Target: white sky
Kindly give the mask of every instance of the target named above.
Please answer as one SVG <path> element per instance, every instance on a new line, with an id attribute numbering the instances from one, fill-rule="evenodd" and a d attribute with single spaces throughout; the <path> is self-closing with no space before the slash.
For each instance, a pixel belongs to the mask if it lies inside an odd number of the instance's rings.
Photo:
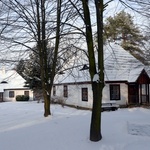
<path id="1" fill-rule="evenodd" d="M 106 9 L 104 13 L 104 18 L 106 18 L 110 16 L 113 16 L 119 12 L 124 9 L 126 11 L 132 15 L 133 17 L 134 15 L 134 20 L 136 24 L 140 25 L 141 28 L 141 24 L 143 24 L 148 21 L 144 19 L 139 15 L 135 12 L 134 12 L 122 5 L 119 1 L 120 0 L 115 0 L 113 1 L 112 2 L 108 4 L 108 8 L 107 6 Z M 10 52 L 7 47 L 8 46 L 9 46 L 6 42 L 6 45 L 4 42 L 5 46 L 4 45 L 2 49 L 1 47 L 0 56 L 3 59 L 8 59 L 19 60 L 22 55 L 23 54 L 16 54 L 16 52 L 14 56 L 14 53 L 10 53 Z M 2 64 L 0 61 L 0 68 L 6 65 L 8 65 L 3 62 Z M 6 47 L 7 50 L 5 51 L 1 51 Z M 110 0 L 105 0 L 105 2 L 106 2 Z M 15 49 L 15 50 L 19 47 L 17 47 L 13 49 Z M 94 9 L 94 6 L 93 7 Z"/>

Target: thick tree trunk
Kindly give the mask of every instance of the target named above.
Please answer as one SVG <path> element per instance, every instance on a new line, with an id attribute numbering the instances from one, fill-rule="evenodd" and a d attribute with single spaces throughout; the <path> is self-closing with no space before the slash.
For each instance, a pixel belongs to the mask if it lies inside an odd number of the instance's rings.
<path id="1" fill-rule="evenodd" d="M 42 78 L 42 83 L 43 81 L 42 86 L 43 90 L 44 104 L 44 116 L 47 117 L 49 115 L 51 115 L 50 108 L 50 96 L 48 92 L 48 82 L 49 78 L 48 75 L 49 77 L 48 70 L 48 66 L 47 51 L 47 41 L 45 40 L 46 38 L 46 32 L 45 28 L 46 24 L 45 15 L 45 0 L 41 0 L 41 19 L 42 23 L 41 26 L 42 32 L 41 30 L 42 34 L 42 53 L 43 57 L 41 58 L 42 60 L 43 65 L 42 66 L 43 71 Z"/>
<path id="2" fill-rule="evenodd" d="M 98 141 L 102 139 L 101 130 L 101 115 L 100 117 L 101 112 L 101 108 L 102 94 L 102 88 L 103 88 L 101 83 L 94 82 L 92 83 L 93 97 L 93 102 L 92 115 L 91 119 L 90 134 L 90 140 L 93 141 Z"/>
<path id="3" fill-rule="evenodd" d="M 96 83 L 98 82 L 92 82 L 93 98 L 93 105 L 91 121 L 90 134 L 90 140 L 93 141 L 97 141 L 101 140 L 102 137 L 101 132 L 101 104 L 102 96 L 103 82 L 101 83 L 102 82 Z M 91 81 L 92 81 L 95 74 L 97 74 L 96 64 L 95 57 L 93 42 L 92 30 L 91 26 L 90 15 L 89 7 L 87 1 L 88 0 L 82 0 L 84 15 L 84 20 L 86 27 L 86 39 L 88 51 L 89 67 L 89 71 L 91 79 Z M 100 59 L 99 54 L 100 54 L 98 51 L 98 70 L 100 70 L 99 59 Z M 102 42 L 101 44 L 103 44 Z M 98 45 L 99 47 L 99 44 Z"/>
<path id="4" fill-rule="evenodd" d="M 48 94 L 48 79 L 47 62 L 47 44 L 45 38 L 46 40 L 45 35 L 46 35 L 45 26 L 46 21 L 45 20 L 45 0 L 37 0 L 36 5 L 37 3 L 37 37 L 38 35 L 37 47 L 39 52 L 40 64 L 40 69 L 41 81 L 43 94 L 44 102 L 44 116 L 47 117 L 49 115 L 51 115 L 50 108 L 50 94 Z"/>
<path id="5" fill-rule="evenodd" d="M 57 21 L 56 36 L 55 46 L 54 53 L 53 63 L 52 65 L 51 76 L 49 77 L 50 79 L 50 83 L 47 90 L 49 94 L 47 97 L 47 99 L 45 101 L 45 116 L 51 114 L 50 111 L 51 94 L 51 92 L 53 84 L 54 79 L 56 72 L 56 68 L 58 56 L 58 52 L 60 39 L 60 26 L 61 26 L 60 22 L 61 12 L 61 8 L 62 0 L 58 0 L 57 3 Z"/>
<path id="6" fill-rule="evenodd" d="M 103 51 L 103 0 L 95 0 L 96 13 L 97 23 L 97 30 L 98 46 L 98 50 L 97 48 L 98 54 L 98 66 L 99 82 L 94 82 L 92 83 L 93 97 L 93 103 L 92 116 L 91 121 L 90 136 L 90 140 L 93 141 L 98 141 L 102 139 L 101 130 L 101 111 L 102 95 L 104 84 L 104 68 Z"/>
<path id="7" fill-rule="evenodd" d="M 44 116 L 46 117 L 50 115 L 51 115 L 50 108 L 50 96 L 46 94 L 48 93 L 44 92 Z"/>
<path id="8" fill-rule="evenodd" d="M 44 116 L 47 117 L 49 115 L 51 115 L 50 107 L 51 101 L 51 93 L 53 84 L 50 84 L 47 88 L 47 92 L 45 92 L 45 96 L 44 101 L 45 102 L 44 105 L 45 113 L 44 111 Z M 44 92 L 44 91 L 43 90 L 43 92 Z"/>

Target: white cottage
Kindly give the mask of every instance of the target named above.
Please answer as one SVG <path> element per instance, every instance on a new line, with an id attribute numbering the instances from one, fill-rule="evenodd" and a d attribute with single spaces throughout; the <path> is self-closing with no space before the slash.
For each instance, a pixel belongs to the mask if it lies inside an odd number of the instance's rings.
<path id="1" fill-rule="evenodd" d="M 5 69 L 1 69 L 3 70 L 0 70 L 0 102 L 5 101 L 16 101 L 16 96 L 19 95 L 28 95 L 30 100 L 33 100 L 33 93 L 29 88 L 25 87 L 24 88 L 25 82 L 25 81 L 15 70 L 11 70 L 5 71 Z"/>
<path id="2" fill-rule="evenodd" d="M 104 46 L 104 50 L 105 82 L 105 86 L 103 90 L 103 97 L 102 101 L 107 102 L 116 101 L 117 104 L 121 105 L 138 104 L 142 104 L 149 103 L 150 99 L 150 78 L 148 74 L 148 69 L 139 61 L 129 53 L 122 48 L 118 44 L 114 44 L 110 43 L 112 44 Z M 70 72 L 65 72 L 65 74 L 61 74 L 56 77 L 54 86 L 53 87 L 53 97 L 65 100 L 66 105 L 67 104 L 81 107 L 92 108 L 92 102 L 93 104 L 92 95 L 91 83 L 86 65 L 83 70 L 81 68 L 81 64 L 76 67 Z"/>

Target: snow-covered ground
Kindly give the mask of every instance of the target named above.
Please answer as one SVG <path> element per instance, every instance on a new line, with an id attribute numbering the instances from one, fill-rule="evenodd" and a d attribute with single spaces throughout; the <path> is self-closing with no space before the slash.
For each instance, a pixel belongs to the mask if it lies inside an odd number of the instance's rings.
<path id="1" fill-rule="evenodd" d="M 89 141 L 89 134 L 90 126 L 91 112 L 86 110 L 79 110 L 71 108 L 65 107 L 63 108 L 59 105 L 51 105 L 52 116 L 45 118 L 43 116 L 43 103 L 31 102 L 7 102 L 3 103 L 0 103 L 0 150 L 59 150 L 150 150 L 150 110 L 142 108 L 120 109 L 114 112 L 102 112 L 102 140 L 98 142 L 93 142 Z"/>

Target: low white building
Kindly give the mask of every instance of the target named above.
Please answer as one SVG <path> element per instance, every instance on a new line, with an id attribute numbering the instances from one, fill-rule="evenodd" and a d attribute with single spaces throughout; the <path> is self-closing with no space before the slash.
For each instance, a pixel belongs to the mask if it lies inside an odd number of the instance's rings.
<path id="1" fill-rule="evenodd" d="M 105 77 L 105 86 L 103 90 L 103 95 L 102 102 L 109 102 L 116 101 L 116 103 L 120 105 L 139 104 L 145 104 L 150 103 L 150 80 L 149 73 L 144 65 L 138 60 L 129 53 L 122 48 L 117 44 L 112 44 L 104 46 L 104 59 L 105 73 L 104 71 Z M 81 69 L 81 64 L 76 65 L 80 67 L 74 67 L 74 69 L 66 71 L 65 74 L 61 74 L 56 76 L 52 96 L 57 99 L 61 99 L 65 101 L 66 104 L 77 106 L 81 107 L 92 108 L 93 100 L 91 85 L 91 81 L 90 79 L 88 70 Z M 77 62 L 82 62 L 82 60 L 80 61 Z"/>
<path id="2" fill-rule="evenodd" d="M 19 95 L 25 95 L 29 96 L 29 100 L 33 100 L 33 93 L 29 88 L 25 87 L 24 88 L 25 83 L 25 79 L 22 78 L 15 70 L 11 70 L 5 71 L 5 69 L 1 69 L 3 70 L 0 70 L 0 102 L 5 101 L 16 101 L 16 96 Z"/>

